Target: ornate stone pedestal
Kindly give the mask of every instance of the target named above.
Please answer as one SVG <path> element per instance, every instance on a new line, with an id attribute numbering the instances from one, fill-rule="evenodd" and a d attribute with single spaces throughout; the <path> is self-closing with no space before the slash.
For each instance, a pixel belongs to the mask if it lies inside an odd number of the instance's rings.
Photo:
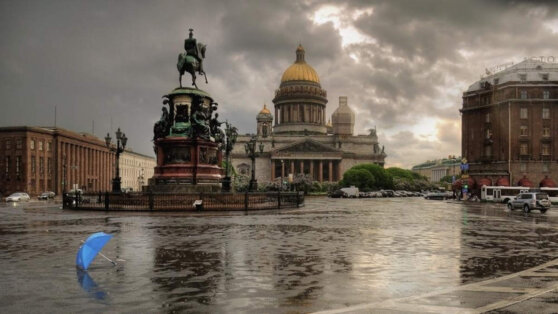
<path id="1" fill-rule="evenodd" d="M 165 107 L 162 119 L 155 126 L 155 137 L 154 142 L 157 159 L 157 165 L 154 170 L 154 175 L 149 181 L 149 190 L 156 192 L 217 192 L 221 190 L 221 180 L 223 175 L 222 162 L 222 153 L 220 148 L 221 140 L 221 132 L 218 128 L 217 114 L 213 119 L 211 117 L 217 106 L 206 92 L 192 88 L 177 88 L 167 96 L 164 103 L 169 105 L 169 112 L 167 117 Z"/>

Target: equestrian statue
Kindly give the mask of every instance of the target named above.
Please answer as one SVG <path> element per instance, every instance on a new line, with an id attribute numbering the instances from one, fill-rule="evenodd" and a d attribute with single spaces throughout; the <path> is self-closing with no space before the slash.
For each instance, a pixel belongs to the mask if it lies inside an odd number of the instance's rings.
<path id="1" fill-rule="evenodd" d="M 182 77 L 186 71 L 192 76 L 192 83 L 197 89 L 196 80 L 196 72 L 201 75 L 204 75 L 206 84 L 208 83 L 206 74 L 203 69 L 203 60 L 205 57 L 206 45 L 201 43 L 197 43 L 197 40 L 193 36 L 193 29 L 189 29 L 189 37 L 184 42 L 184 46 L 185 52 L 178 55 L 178 59 L 177 68 L 179 72 L 179 78 L 180 88 L 182 88 Z"/>

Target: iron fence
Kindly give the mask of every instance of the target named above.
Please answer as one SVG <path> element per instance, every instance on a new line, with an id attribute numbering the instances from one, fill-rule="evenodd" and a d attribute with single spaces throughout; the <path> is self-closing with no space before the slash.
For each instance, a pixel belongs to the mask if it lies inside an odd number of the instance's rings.
<path id="1" fill-rule="evenodd" d="M 106 192 L 94 194 L 63 194 L 63 208 L 67 209 L 135 211 L 211 211 L 259 210 L 301 207 L 304 203 L 304 192 L 257 192 L 235 193 L 147 193 L 140 192 L 119 193 Z M 199 206 L 194 206 L 196 201 Z"/>

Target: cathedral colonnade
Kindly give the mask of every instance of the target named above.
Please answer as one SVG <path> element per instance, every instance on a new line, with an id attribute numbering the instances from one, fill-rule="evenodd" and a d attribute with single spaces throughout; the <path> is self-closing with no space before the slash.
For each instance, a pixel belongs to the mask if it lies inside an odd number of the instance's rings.
<path id="1" fill-rule="evenodd" d="M 323 182 L 336 182 L 342 179 L 341 164 L 341 159 L 295 159 L 285 158 L 283 159 L 271 159 L 271 178 L 274 179 L 282 177 L 285 179 L 291 174 L 308 174 L 314 181 Z"/>

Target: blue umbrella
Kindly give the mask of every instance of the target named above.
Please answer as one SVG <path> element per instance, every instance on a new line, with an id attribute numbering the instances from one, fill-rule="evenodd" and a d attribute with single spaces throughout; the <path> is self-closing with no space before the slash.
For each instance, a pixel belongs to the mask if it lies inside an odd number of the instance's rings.
<path id="1" fill-rule="evenodd" d="M 105 245 L 113 236 L 109 234 L 102 232 L 98 232 L 88 237 L 88 238 L 79 249 L 76 258 L 76 265 L 80 268 L 86 270 L 97 255 L 99 254 L 114 264 L 114 262 L 106 257 L 100 253 L 101 250 Z"/>

